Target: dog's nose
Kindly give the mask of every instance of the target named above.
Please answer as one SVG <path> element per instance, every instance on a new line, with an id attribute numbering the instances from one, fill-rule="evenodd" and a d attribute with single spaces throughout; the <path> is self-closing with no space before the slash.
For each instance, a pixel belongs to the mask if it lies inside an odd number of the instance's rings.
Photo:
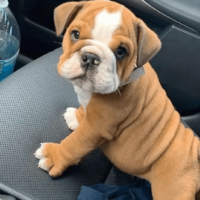
<path id="1" fill-rule="evenodd" d="M 101 61 L 100 60 L 99 56 L 96 56 L 98 55 L 91 53 L 86 53 L 88 52 L 82 54 L 81 66 L 87 69 L 91 69 L 100 64 Z"/>

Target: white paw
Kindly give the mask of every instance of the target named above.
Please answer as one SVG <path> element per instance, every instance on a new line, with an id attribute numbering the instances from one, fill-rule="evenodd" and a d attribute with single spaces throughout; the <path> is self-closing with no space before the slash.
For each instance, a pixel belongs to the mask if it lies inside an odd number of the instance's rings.
<path id="1" fill-rule="evenodd" d="M 44 153 L 44 144 L 46 143 L 41 143 L 41 147 L 37 149 L 37 150 L 34 154 L 37 159 L 39 159 L 38 168 L 40 168 L 48 172 L 49 170 L 48 166 L 47 165 L 47 158 L 45 158 Z"/>
<path id="2" fill-rule="evenodd" d="M 66 119 L 66 122 L 70 130 L 76 130 L 79 125 L 79 124 L 76 117 L 76 110 L 78 109 L 70 107 L 66 109 L 66 113 L 64 113 L 64 116 L 63 114 L 65 121 Z"/>

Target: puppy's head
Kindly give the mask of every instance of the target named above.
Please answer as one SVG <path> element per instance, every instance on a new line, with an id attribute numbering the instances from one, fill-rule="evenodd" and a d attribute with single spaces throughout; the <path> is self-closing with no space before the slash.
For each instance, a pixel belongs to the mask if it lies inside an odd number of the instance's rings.
<path id="1" fill-rule="evenodd" d="M 107 1 L 85 1 L 81 2 L 75 2 L 65 3 L 56 8 L 54 12 L 54 18 L 57 36 L 59 35 L 67 28 L 63 41 L 63 53 L 60 58 L 58 65 L 58 71 L 60 75 L 68 79 L 75 85 L 81 88 L 92 92 L 105 94 L 114 92 L 118 88 L 120 83 L 126 81 L 129 77 L 134 68 L 135 64 L 140 67 L 147 62 L 157 53 L 160 48 L 161 44 L 156 34 L 149 29 L 144 23 L 143 21 L 137 18 L 126 8 L 118 3 Z"/>

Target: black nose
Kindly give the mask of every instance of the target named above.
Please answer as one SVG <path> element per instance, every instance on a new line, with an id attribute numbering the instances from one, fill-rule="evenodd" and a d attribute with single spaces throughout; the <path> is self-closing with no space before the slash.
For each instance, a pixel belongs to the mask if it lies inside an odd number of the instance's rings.
<path id="1" fill-rule="evenodd" d="M 92 53 L 84 53 L 83 52 L 82 57 L 81 63 L 82 67 L 89 69 L 91 69 L 100 64 L 100 60 L 99 56 L 96 55 Z"/>

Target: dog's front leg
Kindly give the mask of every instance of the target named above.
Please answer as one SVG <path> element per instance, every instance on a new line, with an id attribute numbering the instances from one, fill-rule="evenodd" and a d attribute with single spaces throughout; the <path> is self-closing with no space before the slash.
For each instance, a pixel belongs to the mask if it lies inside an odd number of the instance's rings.
<path id="1" fill-rule="evenodd" d="M 83 157 L 91 151 L 99 146 L 103 141 L 108 140 L 113 138 L 107 131 L 107 133 L 103 131 L 102 132 L 102 128 L 94 128 L 100 123 L 93 123 L 92 120 L 88 120 L 86 116 L 80 124 L 78 128 L 67 137 L 63 140 L 62 140 L 60 144 L 52 143 L 43 143 L 39 149 L 35 153 L 36 158 L 40 159 L 39 163 L 39 167 L 46 171 L 48 171 L 50 176 L 55 177 L 60 176 L 69 166 L 77 164 Z M 95 122 L 99 120 L 96 118 Z M 100 129 L 101 131 L 96 131 Z"/>
<path id="2" fill-rule="evenodd" d="M 66 111 L 63 116 L 64 116 L 64 120 L 65 119 L 68 126 L 70 130 L 76 130 L 79 125 L 81 122 L 85 114 L 84 110 L 82 106 L 81 105 L 78 109 L 71 107 L 67 108 Z"/>

